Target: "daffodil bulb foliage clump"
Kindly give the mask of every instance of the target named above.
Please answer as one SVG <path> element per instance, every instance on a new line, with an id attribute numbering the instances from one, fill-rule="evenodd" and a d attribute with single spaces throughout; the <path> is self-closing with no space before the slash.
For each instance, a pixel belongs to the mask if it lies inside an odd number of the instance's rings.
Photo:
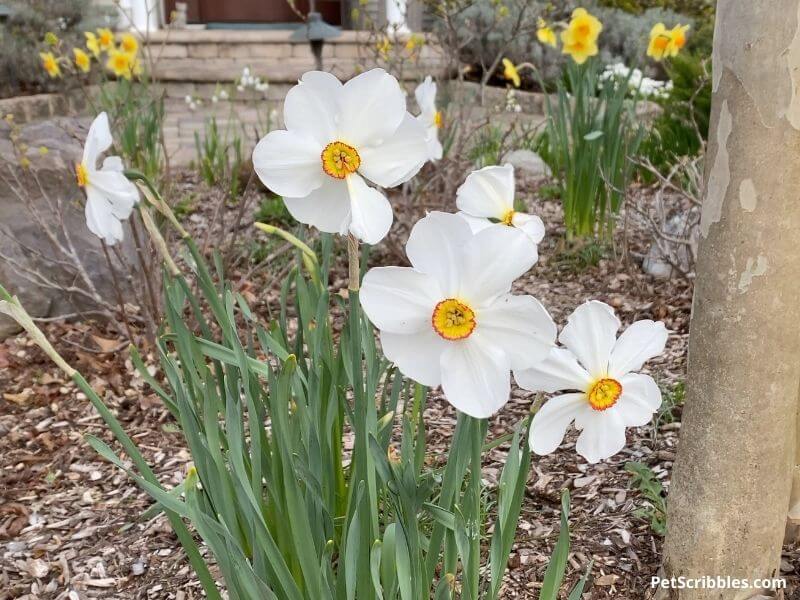
<path id="1" fill-rule="evenodd" d="M 253 153 L 253 165 L 262 182 L 273 191 L 282 196 L 289 211 L 298 221 L 314 226 L 322 232 L 350 234 L 371 245 L 380 242 L 389 230 L 393 220 L 392 208 L 385 194 L 376 187 L 391 188 L 410 180 L 428 159 L 428 133 L 425 126 L 407 111 L 405 95 L 396 79 L 381 69 L 372 69 L 343 84 L 330 73 L 314 71 L 305 74 L 286 96 L 283 115 L 286 129 L 272 131 L 259 142 Z"/>

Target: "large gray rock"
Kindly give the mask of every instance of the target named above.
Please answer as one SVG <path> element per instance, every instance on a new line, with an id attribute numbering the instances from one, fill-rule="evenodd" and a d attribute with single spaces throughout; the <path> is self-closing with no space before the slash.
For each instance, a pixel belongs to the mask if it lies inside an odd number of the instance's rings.
<path id="1" fill-rule="evenodd" d="M 89 119 L 56 118 L 13 128 L 3 120 L 0 126 L 0 282 L 20 299 L 31 314 L 36 317 L 55 316 L 98 309 L 97 304 L 82 295 L 65 291 L 69 286 L 86 287 L 76 275 L 76 270 L 60 252 L 28 206 L 32 205 L 55 234 L 59 243 L 66 244 L 69 238 L 86 271 L 100 294 L 114 305 L 114 293 L 107 263 L 100 242 L 86 227 L 83 194 L 75 181 L 74 166 L 80 159 Z M 0 318 L 0 340 L 18 330 L 8 319 Z M 128 243 L 121 248 L 130 257 L 134 256 Z M 43 281 L 58 285 L 62 290 L 39 284 Z"/>
<path id="2" fill-rule="evenodd" d="M 657 279 L 670 279 L 684 273 L 691 273 L 694 269 L 699 241 L 699 230 L 696 212 L 692 211 L 688 213 L 679 213 L 666 220 L 663 229 L 664 234 L 674 239 L 687 240 L 689 244 L 681 244 L 665 240 L 653 241 L 642 263 L 642 267 L 645 272 Z M 680 268 L 676 269 L 674 265 Z"/>
<path id="3" fill-rule="evenodd" d="M 550 176 L 550 169 L 543 160 L 537 153 L 527 149 L 518 149 L 507 153 L 502 160 L 503 164 L 508 163 L 513 165 L 515 170 L 523 172 L 531 176 L 537 177 L 544 176 Z"/>

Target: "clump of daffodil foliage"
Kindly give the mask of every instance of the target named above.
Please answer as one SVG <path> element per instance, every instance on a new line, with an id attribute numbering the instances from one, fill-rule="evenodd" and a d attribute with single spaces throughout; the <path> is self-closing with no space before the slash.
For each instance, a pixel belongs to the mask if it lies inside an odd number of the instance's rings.
<path id="1" fill-rule="evenodd" d="M 134 349 L 131 361 L 177 422 L 194 462 L 181 484 L 171 489 L 158 480 L 133 442 L 81 374 L 56 353 L 16 299 L 0 287 L 0 312 L 16 319 L 87 396 L 117 438 L 117 448 L 90 436 L 90 446 L 132 476 L 168 517 L 208 598 L 258 599 L 302 600 L 498 598 L 513 543 L 532 459 L 555 451 L 572 423 L 580 432 L 573 460 L 603 461 L 623 449 L 626 428 L 645 425 L 662 402 L 659 388 L 641 366 L 663 351 L 668 336 L 664 324 L 643 319 L 623 330 L 611 306 L 592 300 L 579 305 L 560 330 L 541 301 L 529 294 L 512 292 L 512 285 L 536 264 L 546 226 L 539 216 L 517 210 L 513 166 L 493 164 L 467 175 L 449 206 L 453 212 L 432 211 L 414 224 L 404 248 L 410 266 L 372 266 L 368 247 L 381 244 L 394 223 L 391 189 L 411 181 L 425 163 L 443 156 L 437 130 L 447 118 L 436 104 L 436 87 L 427 78 L 416 91 L 420 114 L 411 114 L 399 81 L 382 69 L 372 69 L 344 83 L 329 73 L 310 71 L 286 94 L 283 129 L 270 131 L 253 150 L 253 167 L 263 183 L 282 198 L 293 218 L 309 227 L 298 236 L 268 224 L 256 224 L 261 231 L 282 237 L 296 248 L 296 265 L 281 284 L 280 309 L 275 315 L 257 314 L 227 280 L 217 257 L 206 257 L 173 215 L 154 182 L 109 153 L 115 137 L 105 113 L 92 124 L 75 177 L 85 194 L 87 230 L 112 245 L 123 239 L 131 212 L 138 211 L 164 261 L 164 323 L 156 344 L 160 372 L 154 376 Z M 428 454 L 426 405 L 438 397 L 451 405 L 457 419 L 446 460 Z M 555 395 L 498 435 L 488 420 L 503 411 L 515 387 Z M 541 599 L 555 600 L 568 561 L 567 493 L 563 497 L 559 540 L 541 586 Z M 347 296 L 331 292 L 335 236 L 345 237 L 349 269 Z M 503 445 L 508 447 L 497 485 L 487 489 L 481 475 L 484 451 Z M 563 41 L 574 46 L 596 41 L 597 23 L 577 14 Z M 181 241 L 186 267 L 176 264 L 153 219 L 156 210 Z M 570 595 L 580 597 L 585 576 Z"/>
<path id="2" fill-rule="evenodd" d="M 556 100 L 544 94 L 545 128 L 536 141 L 537 148 L 559 181 L 568 238 L 607 237 L 613 232 L 614 220 L 622 205 L 633 170 L 632 158 L 636 157 L 646 132 L 636 108 L 640 99 L 653 96 L 655 89 L 668 96 L 672 85 L 643 77 L 641 70 L 618 63 L 604 67 L 600 57 L 601 39 L 606 27 L 598 17 L 579 6 L 565 20 L 549 22 L 541 18 L 537 23 L 537 40 L 541 45 L 568 57 L 564 76 L 555 83 Z M 678 57 L 686 45 L 690 24 L 677 23 L 669 27 L 659 21 L 653 24 L 646 38 L 646 56 L 657 63 Z M 516 64 L 507 57 L 502 60 L 502 74 L 510 86 L 521 87 L 523 71 L 530 71 L 539 82 L 540 90 L 548 87 L 538 66 L 530 62 Z"/>

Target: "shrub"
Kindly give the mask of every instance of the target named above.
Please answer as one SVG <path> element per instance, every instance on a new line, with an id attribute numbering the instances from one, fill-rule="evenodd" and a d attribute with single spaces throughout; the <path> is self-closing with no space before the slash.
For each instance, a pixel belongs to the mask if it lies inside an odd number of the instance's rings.
<path id="1" fill-rule="evenodd" d="M 708 60 L 689 53 L 674 57 L 665 67 L 673 84 L 670 94 L 657 100 L 664 110 L 655 120 L 649 134 L 642 144 L 642 154 L 660 171 L 665 174 L 679 157 L 695 157 L 701 152 L 708 135 L 712 93 Z"/>
<path id="2" fill-rule="evenodd" d="M 639 14 L 632 14 L 620 9 L 599 7 L 590 2 L 577 2 L 570 0 L 547 2 L 536 0 L 521 4 L 513 2 L 501 3 L 494 0 L 464 0 L 453 3 L 438 4 L 435 28 L 452 27 L 455 31 L 460 62 L 475 66 L 491 64 L 499 52 L 516 64 L 528 62 L 536 66 L 542 81 L 549 87 L 554 85 L 561 77 L 568 58 L 558 50 L 542 45 L 536 38 L 535 33 L 538 17 L 551 21 L 566 21 L 575 7 L 585 6 L 603 22 L 599 59 L 604 65 L 619 62 L 642 68 L 648 76 L 659 74 L 657 65 L 644 64 L 643 58 L 650 30 L 656 22 L 694 24 L 694 19 L 667 8 L 650 8 Z M 534 87 L 540 84 L 539 79 L 522 74 L 525 87 Z M 520 18 L 525 22 L 522 26 L 516 26 Z M 512 34 L 515 30 L 526 34 Z"/>
<path id="3" fill-rule="evenodd" d="M 42 68 L 39 55 L 43 38 L 49 32 L 55 33 L 69 53 L 72 47 L 83 47 L 85 40 L 82 32 L 103 25 L 103 12 L 89 0 L 12 0 L 6 3 L 14 12 L 5 25 L 0 25 L 0 97 L 8 97 L 13 95 L 38 93 L 63 89 L 64 84 L 62 80 L 51 79 Z"/>

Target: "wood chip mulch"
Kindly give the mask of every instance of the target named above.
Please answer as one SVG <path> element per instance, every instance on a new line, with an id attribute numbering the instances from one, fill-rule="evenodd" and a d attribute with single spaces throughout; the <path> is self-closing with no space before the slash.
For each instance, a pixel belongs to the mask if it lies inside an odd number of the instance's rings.
<path id="1" fill-rule="evenodd" d="M 111 436 L 84 396 L 52 366 L 24 335 L 0 343 L 0 600 L 46 598 L 191 599 L 203 596 L 165 517 L 138 518 L 152 503 L 123 473 L 98 457 L 83 440 L 90 433 L 111 443 Z M 628 445 L 617 457 L 591 466 L 574 452 L 575 431 L 553 455 L 534 458 L 502 598 L 535 599 L 558 534 L 560 489 L 570 488 L 572 545 L 565 589 L 570 589 L 592 561 L 591 579 L 583 599 L 616 598 L 634 600 L 652 597 L 649 578 L 658 572 L 662 539 L 638 513 L 646 504 L 623 466 L 629 460 L 647 464 L 667 488 L 681 424 L 678 420 L 628 431 Z M 665 354 L 646 365 L 665 391 L 684 379 L 691 295 L 691 284 L 682 280 L 656 281 L 643 273 L 636 260 L 647 250 L 644 231 L 627 231 L 631 260 L 619 259 L 623 248 L 608 249 L 596 264 L 579 264 L 574 254 L 560 252 L 561 220 L 557 203 L 541 201 L 532 205 L 548 225 L 548 235 L 540 248 L 541 260 L 515 287 L 540 299 L 560 326 L 578 304 L 592 297 L 612 304 L 626 325 L 641 318 L 663 319 L 671 333 Z M 133 369 L 126 352 L 101 353 L 113 336 L 103 326 L 90 323 L 48 325 L 45 332 L 72 364 L 80 369 L 108 402 L 166 486 L 180 484 L 191 458 L 172 419 Z M 429 461 L 444 460 L 455 421 L 455 411 L 436 395 L 428 402 Z M 511 402 L 490 423 L 490 437 L 502 435 L 528 413 L 533 394 L 515 388 Z M 787 598 L 800 598 L 800 547 L 785 547 L 782 573 L 790 582 Z M 498 480 L 506 450 L 500 446 L 485 457 L 484 479 L 491 485 Z M 247 280 L 241 284 L 257 291 L 260 287 Z"/>

